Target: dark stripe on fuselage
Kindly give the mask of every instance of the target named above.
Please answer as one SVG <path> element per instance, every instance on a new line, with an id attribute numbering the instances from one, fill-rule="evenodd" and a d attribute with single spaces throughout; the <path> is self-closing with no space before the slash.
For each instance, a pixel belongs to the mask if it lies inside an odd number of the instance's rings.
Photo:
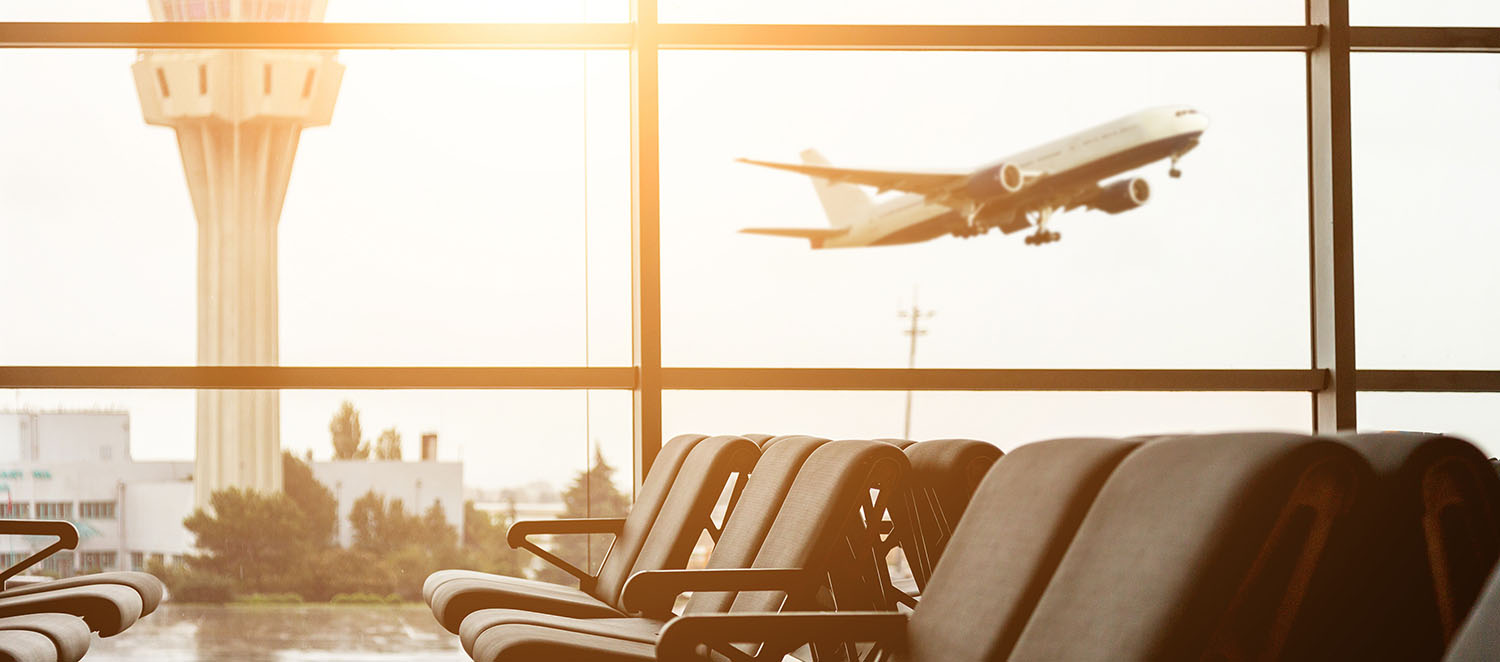
<path id="1" fill-rule="evenodd" d="M 1056 193 L 1060 188 L 1081 187 L 1151 163 L 1193 146 L 1203 132 L 1195 132 L 1153 141 L 1082 164 L 1074 168 L 1049 175 L 1017 194 L 988 202 L 998 210 L 1024 208 Z M 920 242 L 939 237 L 965 225 L 967 221 L 955 210 L 902 228 L 870 243 L 875 246 Z"/>

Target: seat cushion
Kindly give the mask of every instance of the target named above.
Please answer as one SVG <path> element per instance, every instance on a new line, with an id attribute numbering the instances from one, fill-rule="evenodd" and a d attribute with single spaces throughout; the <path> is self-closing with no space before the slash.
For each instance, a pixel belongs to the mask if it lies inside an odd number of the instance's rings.
<path id="1" fill-rule="evenodd" d="M 46 635 L 34 631 L 24 630 L 0 631 L 0 661 L 9 662 L 54 662 L 59 659 L 58 652 Z"/>
<path id="2" fill-rule="evenodd" d="M 1500 659 L 1500 573 L 1496 573 L 1491 576 L 1487 586 L 1457 634 L 1443 662 L 1479 662 Z"/>
<path id="3" fill-rule="evenodd" d="M 613 607 L 576 588 L 512 577 L 466 571 L 465 576 L 453 577 L 435 587 L 431 600 L 431 607 L 435 617 L 449 631 L 457 634 L 464 619 L 468 614 L 483 609 L 515 609 L 580 618 L 600 618 L 625 616 Z"/>
<path id="4" fill-rule="evenodd" d="M 0 597 L 34 594 L 61 588 L 102 584 L 116 584 L 130 587 L 140 594 L 142 602 L 142 616 L 148 615 L 156 609 L 163 597 L 164 589 L 162 582 L 154 576 L 144 572 L 126 571 L 111 571 L 46 581 L 10 589 L 0 592 Z"/>
<path id="5" fill-rule="evenodd" d="M 655 645 L 600 636 L 563 631 L 535 625 L 502 625 L 484 631 L 475 643 L 472 655 L 475 662 L 568 662 L 573 661 L 604 662 L 655 662 Z"/>
<path id="6" fill-rule="evenodd" d="M 567 631 L 603 636 L 649 644 L 654 644 L 665 621 L 653 619 L 628 617 L 613 618 L 579 619 L 511 609 L 487 609 L 474 612 L 465 618 L 460 628 L 460 638 L 465 651 L 473 655 L 475 642 L 486 629 L 503 625 L 531 625 Z"/>
<path id="7" fill-rule="evenodd" d="M 62 613 L 81 617 L 92 631 L 98 632 L 101 636 L 108 637 L 119 633 L 134 623 L 140 616 L 142 608 L 141 596 L 133 588 L 117 584 L 96 584 L 91 585 L 62 588 L 36 594 L 0 597 L 0 618 L 45 613 Z"/>
<path id="8" fill-rule="evenodd" d="M 56 659 L 60 662 L 78 662 L 88 650 L 91 637 L 90 630 L 82 619 L 72 615 L 51 613 L 43 613 L 34 615 L 0 618 L 0 631 L 13 631 L 17 630 L 35 632 L 50 638 L 56 652 Z"/>

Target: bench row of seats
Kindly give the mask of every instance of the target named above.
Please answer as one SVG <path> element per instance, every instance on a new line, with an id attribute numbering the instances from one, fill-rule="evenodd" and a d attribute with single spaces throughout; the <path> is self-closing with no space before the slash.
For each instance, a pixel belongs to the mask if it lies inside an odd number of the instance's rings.
<path id="1" fill-rule="evenodd" d="M 120 571 L 94 574 L 6 587 L 0 594 L 0 662 L 77 662 L 87 653 L 93 632 L 104 638 L 117 635 L 158 608 L 165 589 L 159 580 L 147 573 Z M 46 520 L 0 520 L 0 535 L 53 536 L 56 543 L 4 571 L 3 577 L 7 579 L 60 550 L 75 548 L 79 539 L 76 529 L 70 522 Z"/>
<path id="2" fill-rule="evenodd" d="M 1247 433 L 1126 439 L 1062 439 L 1025 445 L 1006 455 L 981 441 L 831 441 L 809 437 L 678 437 L 665 445 L 629 518 L 604 525 L 519 524 L 511 542 L 525 547 L 527 535 L 609 531 L 617 537 L 598 574 L 579 573 L 579 590 L 457 571 L 434 574 L 424 590 L 438 620 L 457 632 L 474 660 L 777 660 L 797 651 L 821 659 L 973 660 L 1342 659 L 1438 660 L 1456 637 L 1451 659 L 1496 659 L 1496 633 L 1478 624 L 1458 633 L 1500 551 L 1500 477 L 1473 445 L 1434 435 L 1386 434 L 1325 438 L 1291 434 Z M 705 531 L 718 540 L 707 569 L 683 571 L 691 547 Z M 898 544 L 913 571 L 911 587 L 890 579 L 886 557 Z M 722 526 L 712 521 L 713 505 L 726 489 L 734 496 Z M 1474 618 L 1500 619 L 1500 606 L 1483 605 Z M 681 593 L 693 594 L 678 616 L 671 609 Z"/>

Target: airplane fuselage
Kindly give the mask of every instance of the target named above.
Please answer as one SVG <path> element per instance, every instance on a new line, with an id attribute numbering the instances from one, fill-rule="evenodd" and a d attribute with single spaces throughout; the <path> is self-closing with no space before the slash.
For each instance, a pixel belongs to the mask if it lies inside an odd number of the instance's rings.
<path id="1" fill-rule="evenodd" d="M 1104 179 L 1165 158 L 1179 156 L 1192 149 L 1207 126 L 1207 117 L 1188 107 L 1172 106 L 1145 110 L 986 164 L 975 173 L 981 173 L 1007 163 L 1026 171 L 1046 174 L 1014 193 L 998 195 L 973 202 L 983 207 L 986 216 L 1004 217 L 1045 206 L 1060 208 L 1068 205 L 1068 198 Z M 867 220 L 851 224 L 847 233 L 818 241 L 814 247 L 827 248 L 889 245 L 921 242 L 960 230 L 970 223 L 970 212 L 921 195 L 907 194 L 878 203 Z"/>

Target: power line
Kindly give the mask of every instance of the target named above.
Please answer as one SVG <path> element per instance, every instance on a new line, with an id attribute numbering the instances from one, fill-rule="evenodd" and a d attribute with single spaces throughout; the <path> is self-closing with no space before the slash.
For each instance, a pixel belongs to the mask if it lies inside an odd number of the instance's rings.
<path id="1" fill-rule="evenodd" d="M 935 315 L 936 311 L 921 309 L 918 304 L 916 291 L 914 287 L 911 309 L 898 311 L 898 317 L 910 319 L 910 327 L 901 332 L 910 338 L 908 362 L 908 369 L 914 369 L 918 338 L 927 334 L 927 330 L 919 326 L 922 319 L 929 319 Z M 910 430 L 912 403 L 912 390 L 907 390 L 906 395 L 904 429 L 902 438 L 910 440 Z"/>

